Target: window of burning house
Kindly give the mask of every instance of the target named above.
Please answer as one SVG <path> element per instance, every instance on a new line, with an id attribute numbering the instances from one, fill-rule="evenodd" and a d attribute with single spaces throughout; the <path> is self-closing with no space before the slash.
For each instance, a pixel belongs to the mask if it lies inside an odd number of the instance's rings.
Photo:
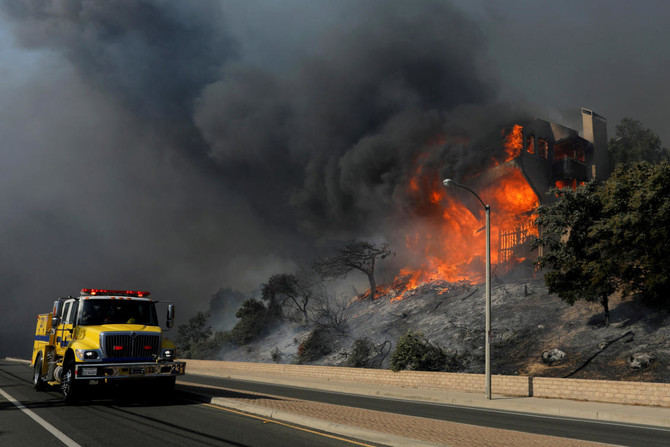
<path id="1" fill-rule="evenodd" d="M 549 155 L 548 153 L 549 151 L 548 145 L 547 141 L 541 138 L 539 140 L 538 138 L 537 153 L 538 155 L 545 159 L 548 159 Z"/>
<path id="2" fill-rule="evenodd" d="M 584 148 L 580 145 L 574 142 L 570 141 L 565 141 L 554 144 L 554 160 L 573 159 L 581 162 L 585 162 Z"/>
<path id="3" fill-rule="evenodd" d="M 528 135 L 526 139 L 526 149 L 529 154 L 534 154 L 535 152 L 535 136 L 533 135 Z"/>
<path id="4" fill-rule="evenodd" d="M 573 179 L 560 179 L 555 181 L 555 184 L 556 188 L 560 189 L 569 188 L 573 190 L 577 188 L 578 184 L 583 186 L 584 182 L 582 181 L 578 182 L 576 178 L 571 178 Z"/>

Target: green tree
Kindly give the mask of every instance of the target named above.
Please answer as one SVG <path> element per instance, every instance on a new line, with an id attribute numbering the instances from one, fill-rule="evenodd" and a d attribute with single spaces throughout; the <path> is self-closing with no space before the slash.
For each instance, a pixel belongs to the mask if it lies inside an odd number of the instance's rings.
<path id="1" fill-rule="evenodd" d="M 625 295 L 638 294 L 655 304 L 667 307 L 670 302 L 668 291 L 670 287 L 670 165 L 667 161 L 655 164 L 641 162 L 619 165 L 611 177 L 603 184 L 590 183 L 574 190 L 552 191 L 560 196 L 554 204 L 539 207 L 537 222 L 543 233 L 533 244 L 544 249 L 537 262 L 540 267 L 552 269 L 545 275 L 545 282 L 549 290 L 571 305 L 580 300 L 602 303 L 607 324 L 609 324 L 608 295 L 618 290 Z"/>
<path id="2" fill-rule="evenodd" d="M 191 317 L 186 324 L 179 325 L 177 328 L 177 336 L 175 340 L 176 347 L 179 355 L 184 358 L 193 358 L 192 354 L 198 344 L 210 338 L 212 334 L 212 330 L 208 323 L 209 317 L 208 313 L 198 312 L 195 316 Z"/>
<path id="3" fill-rule="evenodd" d="M 243 345 L 264 334 L 277 320 L 275 316 L 269 314 L 268 310 L 262 302 L 252 298 L 244 301 L 238 310 L 235 315 L 239 320 L 233 328 L 226 335 L 227 340 L 238 345 Z"/>
<path id="4" fill-rule="evenodd" d="M 283 315 L 282 308 L 291 308 L 298 312 L 301 316 L 305 324 L 309 322 L 308 309 L 309 304 L 313 296 L 312 288 L 309 279 L 304 275 L 299 276 L 292 274 L 278 274 L 270 277 L 268 281 L 262 286 L 262 299 L 268 302 L 268 309 L 271 314 L 276 315 Z"/>
<path id="5" fill-rule="evenodd" d="M 278 318 L 282 318 L 282 303 L 287 293 L 294 293 L 294 280 L 293 275 L 283 274 L 278 274 L 270 277 L 267 282 L 262 285 L 261 292 L 261 297 L 267 304 L 268 313 L 277 317 Z"/>
<path id="6" fill-rule="evenodd" d="M 560 196 L 553 204 L 539 207 L 536 221 L 542 232 L 540 237 L 534 241 L 533 247 L 543 247 L 543 255 L 538 257 L 537 264 L 542 269 L 551 269 L 545 275 L 545 282 L 550 293 L 554 293 L 571 306 L 581 300 L 589 302 L 598 302 L 602 305 L 605 317 L 605 325 L 610 326 L 609 297 L 617 288 L 617 278 L 614 274 L 615 270 L 615 261 L 605 256 L 600 248 L 598 236 L 594 236 L 591 232 L 595 223 L 604 218 L 603 206 L 598 191 L 598 184 L 593 182 L 579 187 L 574 191 L 567 189 L 549 192 Z"/>
<path id="7" fill-rule="evenodd" d="M 353 270 L 357 270 L 366 274 L 368 278 L 370 286 L 370 297 L 374 301 L 376 290 L 376 281 L 374 276 L 375 264 L 377 259 L 383 259 L 390 255 L 389 244 L 385 243 L 380 245 L 376 245 L 366 241 L 359 241 L 353 240 L 347 242 L 338 252 L 335 256 L 330 257 L 319 260 L 314 264 L 314 270 L 324 277 L 336 277 L 343 276 Z"/>
<path id="8" fill-rule="evenodd" d="M 594 248 L 616 268 L 612 274 L 618 276 L 623 294 L 640 293 L 654 303 L 665 305 L 670 303 L 668 290 L 670 286 L 670 165 L 667 161 L 655 165 L 644 162 L 626 166 L 619 166 L 600 191 L 600 197 L 606 218 L 595 221 L 590 237 L 597 242 Z"/>
<path id="9" fill-rule="evenodd" d="M 428 341 L 422 333 L 408 330 L 406 334 L 399 339 L 396 348 L 392 354 L 391 359 L 391 369 L 395 372 L 406 369 L 420 371 L 444 371 L 448 369 L 448 364 L 451 364 L 448 354 L 440 347 L 435 345 Z"/>
<path id="10" fill-rule="evenodd" d="M 178 355 L 183 358 L 205 359 L 209 358 L 221 348 L 224 343 L 223 332 L 213 332 L 209 324 L 209 313 L 198 312 L 196 315 L 189 319 L 187 323 L 177 327 L 177 336 L 175 342 Z"/>
<path id="11" fill-rule="evenodd" d="M 653 163 L 658 163 L 669 158 L 668 150 L 662 147 L 661 141 L 659 137 L 649 129 L 644 127 L 640 121 L 629 118 L 623 118 L 620 123 L 616 126 L 616 137 L 609 140 L 608 149 L 615 165 L 621 163 L 632 163 L 646 161 Z"/>

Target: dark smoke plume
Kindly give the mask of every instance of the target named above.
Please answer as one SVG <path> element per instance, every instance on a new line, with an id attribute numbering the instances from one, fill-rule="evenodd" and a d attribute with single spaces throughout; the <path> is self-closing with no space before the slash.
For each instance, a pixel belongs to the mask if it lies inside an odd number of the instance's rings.
<path id="1" fill-rule="evenodd" d="M 310 1 L 288 1 L 281 12 L 273 2 L 168 2 L 160 1 L 6 0 L 1 8 L 21 46 L 45 53 L 53 72 L 35 72 L 13 97 L 16 115 L 1 126 L 9 150 L 3 162 L 17 167 L 3 182 L 5 204 L 13 204 L 1 220 L 3 288 L 11 319 L 25 324 L 50 308 L 50 300 L 85 287 L 142 288 L 182 305 L 182 322 L 223 285 L 249 291 L 272 274 L 310 264 L 324 241 L 360 237 L 393 239 L 398 223 L 413 217 L 416 208 L 405 191 L 418 162 L 461 176 L 477 171 L 490 160 L 490 131 L 508 125 L 518 112 L 496 102 L 497 86 L 487 67 L 485 41 L 474 23 L 445 1 L 346 1 L 321 4 L 317 9 Z M 29 329 L 19 349 L 6 343 L 0 350 L 23 356 L 30 350 Z"/>
<path id="2" fill-rule="evenodd" d="M 249 297 L 242 292 L 229 288 L 222 288 L 212 296 L 209 305 L 210 324 L 213 330 L 219 331 L 232 329 L 235 324 L 238 320 L 235 316 L 243 301 Z"/>

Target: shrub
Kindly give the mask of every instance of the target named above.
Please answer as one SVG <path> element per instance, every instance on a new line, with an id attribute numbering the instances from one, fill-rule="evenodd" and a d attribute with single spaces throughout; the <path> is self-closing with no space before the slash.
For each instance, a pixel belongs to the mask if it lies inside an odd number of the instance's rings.
<path id="1" fill-rule="evenodd" d="M 282 352 L 277 348 L 279 347 L 275 347 L 271 352 L 271 359 L 276 363 L 280 363 L 283 356 Z"/>
<path id="2" fill-rule="evenodd" d="M 441 347 L 434 345 L 424 337 L 422 333 L 408 330 L 408 332 L 398 340 L 397 346 L 391 357 L 391 369 L 395 372 L 406 369 L 421 371 L 442 371 L 446 370 L 449 359 L 448 355 Z"/>
<path id="3" fill-rule="evenodd" d="M 209 324 L 209 313 L 198 312 L 196 315 L 189 319 L 187 323 L 177 327 L 177 335 L 175 340 L 177 355 L 182 358 L 204 359 L 213 358 L 216 354 L 223 346 L 225 342 L 225 334 L 219 331 L 213 332 Z"/>
<path id="4" fill-rule="evenodd" d="M 347 322 L 348 319 L 350 298 L 344 295 L 337 297 L 329 295 L 324 289 L 318 291 L 315 297 L 315 305 L 312 310 L 312 321 L 315 327 L 331 332 L 334 336 L 345 336 L 349 330 Z"/>
<path id="5" fill-rule="evenodd" d="M 320 328 L 315 328 L 308 336 L 298 347 L 298 356 L 297 360 L 299 364 L 303 364 L 308 363 L 332 352 L 332 334 L 327 330 Z"/>
<path id="6" fill-rule="evenodd" d="M 211 359 L 216 358 L 217 353 L 222 349 L 226 341 L 224 332 L 217 331 L 211 336 L 191 346 L 190 354 L 190 358 L 197 359 Z"/>
<path id="7" fill-rule="evenodd" d="M 200 358 L 202 349 L 199 349 L 199 345 L 206 343 L 212 335 L 212 331 L 209 325 L 209 313 L 198 312 L 195 316 L 191 317 L 186 324 L 179 325 L 177 328 L 177 335 L 175 341 L 178 356 L 182 358 Z"/>
<path id="8" fill-rule="evenodd" d="M 233 328 L 226 335 L 227 341 L 239 345 L 243 345 L 264 334 L 272 325 L 276 320 L 269 313 L 264 304 L 260 301 L 253 299 L 246 299 L 235 315 L 239 320 Z"/>
<path id="9" fill-rule="evenodd" d="M 346 365 L 350 367 L 368 368 L 373 366 L 371 359 L 375 354 L 375 347 L 373 342 L 370 339 L 367 338 L 363 339 L 358 339 L 354 342 L 352 351 L 347 358 Z"/>
<path id="10" fill-rule="evenodd" d="M 387 340 L 379 344 L 375 344 L 370 338 L 356 339 L 345 363 L 347 366 L 365 368 L 379 368 L 383 363 L 390 352 L 391 348 L 391 342 Z"/>

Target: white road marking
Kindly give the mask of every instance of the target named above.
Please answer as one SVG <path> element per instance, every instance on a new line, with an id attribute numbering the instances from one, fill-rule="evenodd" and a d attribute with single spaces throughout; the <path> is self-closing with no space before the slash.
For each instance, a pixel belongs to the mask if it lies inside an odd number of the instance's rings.
<path id="1" fill-rule="evenodd" d="M 0 388 L 0 394 L 35 421 L 38 423 L 63 443 L 69 447 L 81 447 L 80 445 L 49 423 L 29 409 L 27 408 L 17 400 Z"/>

